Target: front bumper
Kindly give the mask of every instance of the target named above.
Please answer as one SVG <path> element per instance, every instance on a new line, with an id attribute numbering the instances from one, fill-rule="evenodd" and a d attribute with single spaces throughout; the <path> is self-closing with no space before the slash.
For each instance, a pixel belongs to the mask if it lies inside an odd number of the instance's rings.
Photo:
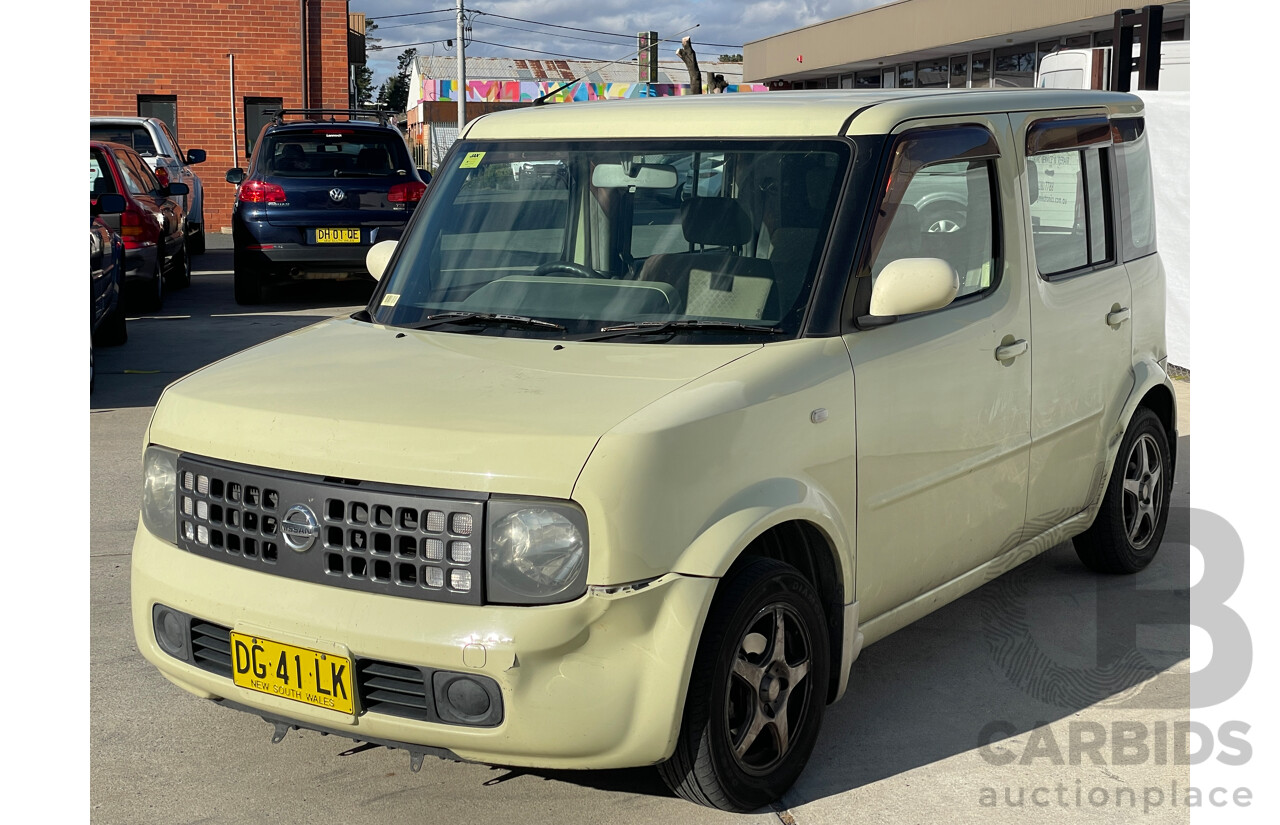
<path id="1" fill-rule="evenodd" d="M 134 630 L 139 650 L 171 681 L 199 697 L 223 700 L 266 717 L 369 741 L 385 741 L 447 751 L 464 760 L 518 766 L 567 769 L 606 769 L 652 764 L 667 758 L 675 746 L 694 653 L 717 580 L 676 576 L 627 596 L 586 596 L 569 604 L 534 607 L 454 605 L 359 592 L 287 579 L 195 556 L 155 537 L 139 523 L 133 550 L 132 599 Z M 160 603 L 210 622 L 293 645 L 339 651 L 345 655 L 488 676 L 500 687 L 504 711 L 500 725 L 484 728 L 421 721 L 364 710 L 358 697 L 353 716 L 234 686 L 231 680 L 166 655 L 153 637 L 152 608 Z"/>

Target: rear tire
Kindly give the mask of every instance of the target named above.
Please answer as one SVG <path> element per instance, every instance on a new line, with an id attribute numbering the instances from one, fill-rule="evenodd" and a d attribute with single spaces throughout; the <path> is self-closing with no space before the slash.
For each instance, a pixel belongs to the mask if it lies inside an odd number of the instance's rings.
<path id="1" fill-rule="evenodd" d="M 240 305 L 255 305 L 261 303 L 263 299 L 263 272 L 258 268 L 248 264 L 237 257 L 234 262 L 234 295 L 236 303 Z"/>
<path id="2" fill-rule="evenodd" d="M 1172 483 L 1172 470 L 1167 433 L 1159 417 L 1150 409 L 1142 407 L 1133 416 L 1121 445 L 1099 512 L 1090 528 L 1073 539 L 1078 558 L 1093 571 L 1107 573 L 1135 573 L 1149 565 L 1158 550 L 1166 527 Z"/>
<path id="3" fill-rule="evenodd" d="M 753 559 L 726 579 L 718 589 L 698 648 L 675 753 L 657 769 L 670 789 L 686 800 L 728 811 L 748 812 L 777 801 L 801 773 L 814 747 L 825 707 L 830 666 L 828 633 L 823 608 L 814 588 L 794 567 L 772 559 Z"/>

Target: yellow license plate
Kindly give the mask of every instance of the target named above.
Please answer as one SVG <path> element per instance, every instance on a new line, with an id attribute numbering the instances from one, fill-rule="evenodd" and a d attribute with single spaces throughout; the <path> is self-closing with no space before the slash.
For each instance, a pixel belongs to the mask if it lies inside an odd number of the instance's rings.
<path id="1" fill-rule="evenodd" d="M 333 654 L 280 643 L 263 638 L 232 632 L 230 636 L 232 649 L 233 681 L 238 686 L 319 707 L 354 714 L 352 665 L 349 659 Z"/>
<path id="2" fill-rule="evenodd" d="M 361 230 L 357 228 L 316 228 L 315 233 L 315 243 L 359 243 L 361 239 Z"/>

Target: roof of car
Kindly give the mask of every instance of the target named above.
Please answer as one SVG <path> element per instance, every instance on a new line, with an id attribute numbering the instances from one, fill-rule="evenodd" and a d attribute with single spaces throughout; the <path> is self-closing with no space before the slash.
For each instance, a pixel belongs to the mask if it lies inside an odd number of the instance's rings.
<path id="1" fill-rule="evenodd" d="M 1048 89 L 896 90 L 829 90 L 739 93 L 550 104 L 488 114 L 468 124 L 466 138 L 719 137 L 797 137 L 887 133 L 904 121 L 922 117 L 1062 109 L 1089 109 L 1115 115 L 1139 115 L 1143 110 L 1142 100 L 1134 95 L 1111 92 Z"/>
<path id="2" fill-rule="evenodd" d="M 160 119 L 155 117 L 129 116 L 96 116 L 89 119 L 90 124 L 111 123 L 125 123 L 133 125 L 151 124 L 160 123 Z"/>

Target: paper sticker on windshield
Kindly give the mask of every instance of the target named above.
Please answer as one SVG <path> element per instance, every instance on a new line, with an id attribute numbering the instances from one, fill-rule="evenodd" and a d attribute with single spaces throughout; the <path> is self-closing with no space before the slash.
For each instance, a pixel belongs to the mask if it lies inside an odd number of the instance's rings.
<path id="1" fill-rule="evenodd" d="M 399 299 L 400 295 L 393 293 L 386 293 L 381 302 L 381 306 L 395 306 Z"/>
<path id="2" fill-rule="evenodd" d="M 470 152 L 465 156 L 460 165 L 461 169 L 470 169 L 478 167 L 486 153 L 484 152 Z"/>

